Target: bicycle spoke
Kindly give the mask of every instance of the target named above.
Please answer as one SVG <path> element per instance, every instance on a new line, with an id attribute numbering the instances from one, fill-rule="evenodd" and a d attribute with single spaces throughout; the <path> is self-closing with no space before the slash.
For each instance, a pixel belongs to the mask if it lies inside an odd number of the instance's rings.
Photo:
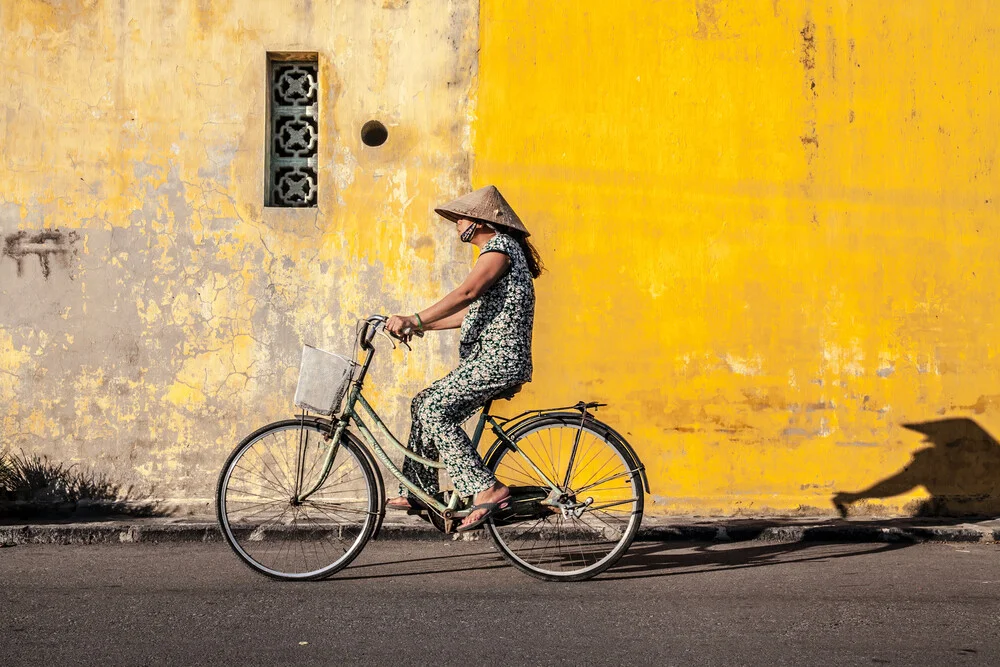
<path id="1" fill-rule="evenodd" d="M 590 489 L 601 485 L 619 478 L 626 477 L 636 472 L 632 470 L 625 470 L 624 472 L 616 473 L 602 479 L 596 482 L 590 483 L 585 486 L 578 488 L 573 487 L 574 492 L 578 494 Z M 627 488 L 626 486 L 621 488 Z"/>
<path id="2" fill-rule="evenodd" d="M 633 497 L 631 498 L 611 503 L 607 503 L 602 505 L 589 507 L 588 509 L 591 511 L 596 511 L 635 502 L 639 498 Z"/>
<path id="3" fill-rule="evenodd" d="M 244 488 L 241 488 L 237 491 L 240 495 L 247 496 L 275 500 L 287 499 L 285 496 L 278 497 L 271 495 L 264 495 L 250 491 Z M 244 480 L 238 480 L 241 481 L 246 481 Z"/>
<path id="4" fill-rule="evenodd" d="M 598 466 L 596 466 L 594 471 L 584 484 L 589 484 L 593 479 L 602 475 L 609 465 L 613 466 L 617 463 L 622 463 L 617 460 L 614 454 L 611 454 L 607 459 Z"/>
<path id="5" fill-rule="evenodd" d="M 346 506 L 342 503 L 325 502 L 315 501 L 311 501 L 307 503 L 310 506 L 314 506 L 318 508 L 325 508 L 329 510 L 338 509 L 342 511 L 351 512 L 363 515 L 370 513 L 364 509 L 354 509 Z"/>
<path id="6" fill-rule="evenodd" d="M 532 469 L 528 466 L 526 470 L 520 457 L 510 456 L 504 461 L 508 466 L 512 466 L 516 465 L 519 472 L 529 483 L 536 483 L 542 481 Z"/>
<path id="7" fill-rule="evenodd" d="M 248 506 L 240 508 L 240 512 L 243 512 L 242 517 L 245 518 L 261 514 L 267 508 L 276 506 L 280 506 L 286 503 L 287 501 L 274 500 L 266 503 L 255 503 Z M 249 509 L 260 508 L 249 514 L 245 514 Z M 238 503 L 240 501 L 229 501 L 230 503 L 234 502 Z"/>
<path id="8" fill-rule="evenodd" d="M 280 482 L 269 477 L 267 475 L 263 467 L 258 468 L 254 470 L 239 467 L 236 469 L 241 469 L 250 474 L 258 474 L 258 482 L 272 489 L 276 492 L 286 494 L 288 490 L 280 486 Z"/>

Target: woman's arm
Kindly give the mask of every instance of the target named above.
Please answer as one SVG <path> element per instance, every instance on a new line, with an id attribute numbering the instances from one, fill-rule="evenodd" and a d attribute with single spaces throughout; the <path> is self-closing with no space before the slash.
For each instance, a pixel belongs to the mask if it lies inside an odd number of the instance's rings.
<path id="1" fill-rule="evenodd" d="M 454 328 L 461 325 L 461 318 L 455 319 L 460 313 L 464 318 L 464 312 L 473 301 L 487 291 L 509 269 L 510 261 L 508 255 L 498 252 L 489 252 L 481 255 L 469 275 L 461 285 L 431 306 L 419 312 L 419 320 L 423 325 L 423 330 L 434 330 Z M 405 329 L 420 329 L 417 316 L 393 315 L 386 324 L 388 330 L 400 337 Z"/>
<path id="2" fill-rule="evenodd" d="M 482 254 L 473 269 L 461 285 L 431 306 L 417 313 L 425 326 L 435 323 L 468 307 L 473 301 L 484 293 L 508 270 L 510 262 L 508 255 L 497 252 Z"/>
<path id="3" fill-rule="evenodd" d="M 460 311 L 435 322 L 430 323 L 424 322 L 424 331 L 437 330 L 447 330 L 460 328 L 465 317 L 468 311 L 468 306 Z"/>

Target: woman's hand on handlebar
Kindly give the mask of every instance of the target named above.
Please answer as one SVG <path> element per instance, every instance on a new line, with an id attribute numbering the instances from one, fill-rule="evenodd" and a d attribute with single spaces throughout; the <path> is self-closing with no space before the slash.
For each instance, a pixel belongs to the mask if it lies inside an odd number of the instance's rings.
<path id="1" fill-rule="evenodd" d="M 385 329 L 402 341 L 407 342 L 411 339 L 413 335 L 419 333 L 419 325 L 415 316 L 399 315 L 392 315 L 386 322 Z"/>

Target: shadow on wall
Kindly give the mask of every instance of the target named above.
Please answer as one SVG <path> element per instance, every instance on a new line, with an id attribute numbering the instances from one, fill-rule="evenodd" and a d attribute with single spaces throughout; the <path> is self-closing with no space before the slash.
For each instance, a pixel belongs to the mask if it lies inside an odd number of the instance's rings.
<path id="1" fill-rule="evenodd" d="M 109 480 L 106 476 L 51 462 L 48 458 L 22 453 L 18 455 L 0 452 L 0 519 L 25 518 L 58 518 L 93 519 L 118 515 L 150 517 L 169 514 L 157 502 L 148 500 L 131 486 L 126 487 Z"/>
<path id="2" fill-rule="evenodd" d="M 965 418 L 954 418 L 903 425 L 909 429 L 924 434 L 931 446 L 914 453 L 912 461 L 898 473 L 863 490 L 855 492 L 838 492 L 831 500 L 843 517 L 847 515 L 850 504 L 860 501 L 893 497 L 910 491 L 918 486 L 924 486 L 932 496 L 914 508 L 914 516 L 1000 516 L 1000 444 L 973 420 Z"/>

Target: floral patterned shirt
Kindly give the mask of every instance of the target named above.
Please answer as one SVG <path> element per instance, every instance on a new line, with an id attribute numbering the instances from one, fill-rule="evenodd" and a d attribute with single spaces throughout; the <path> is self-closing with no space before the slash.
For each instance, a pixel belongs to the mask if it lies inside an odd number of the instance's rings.
<path id="1" fill-rule="evenodd" d="M 460 354 L 463 361 L 470 358 L 489 361 L 490 375 L 507 375 L 511 385 L 530 381 L 532 374 L 531 348 L 535 298 L 532 276 L 520 245 L 511 237 L 502 233 L 498 233 L 482 246 L 481 254 L 501 252 L 510 258 L 509 270 L 471 304 L 461 327 Z"/>

